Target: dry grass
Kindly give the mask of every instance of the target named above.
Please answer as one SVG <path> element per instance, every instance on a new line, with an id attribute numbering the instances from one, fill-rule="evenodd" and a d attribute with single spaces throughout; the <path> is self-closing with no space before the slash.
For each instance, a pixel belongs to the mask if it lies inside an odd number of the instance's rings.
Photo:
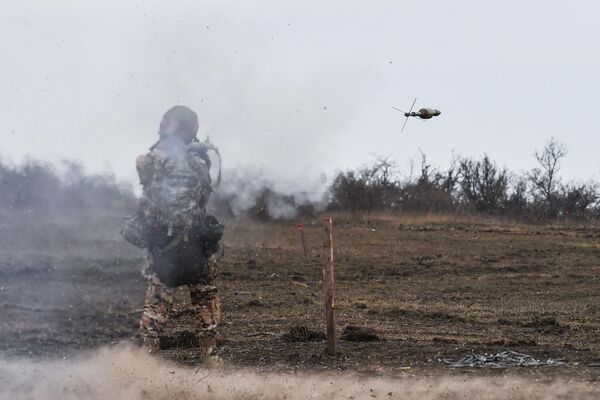
<path id="1" fill-rule="evenodd" d="M 405 212 L 379 211 L 366 214 L 357 219 L 350 212 L 344 211 L 337 211 L 333 212 L 326 212 L 321 215 L 331 217 L 338 222 L 351 223 L 387 222 L 392 224 L 415 225 L 438 224 L 466 224 L 496 226 L 534 226 L 548 228 L 567 229 L 582 228 L 596 228 L 600 227 L 600 221 L 594 220 L 566 219 L 559 219 L 547 221 L 541 220 L 531 221 L 504 216 L 497 216 L 485 215 L 474 213 L 459 213 L 455 212 L 443 213 Z"/>
<path id="2" fill-rule="evenodd" d="M 366 370 L 382 367 L 392 369 L 408 365 L 427 373 L 444 370 L 440 363 L 430 361 L 443 356 L 464 355 L 471 350 L 490 351 L 508 348 L 527 352 L 539 357 L 564 357 L 580 363 L 577 372 L 581 374 L 586 362 L 600 358 L 600 343 L 595 339 L 600 327 L 600 313 L 596 293 L 600 278 L 600 231 L 596 227 L 572 224 L 530 225 L 492 218 L 439 214 L 420 215 L 374 214 L 368 221 L 354 222 L 348 214 L 326 214 L 334 217 L 334 239 L 336 262 L 338 326 L 359 325 L 375 328 L 386 341 L 374 343 L 341 343 L 344 360 L 321 360 L 322 345 L 318 344 L 291 345 L 280 341 L 277 337 L 297 324 L 320 330 L 323 323 L 321 277 L 323 233 L 321 218 L 303 220 L 309 256 L 304 259 L 295 222 L 257 223 L 243 220 L 228 226 L 226 256 L 221 262 L 223 272 L 222 287 L 226 325 L 222 330 L 226 344 L 222 354 L 236 364 L 270 369 L 327 367 Z M 261 307 L 250 307 L 254 300 L 260 302 Z M 306 287 L 293 284 L 299 279 Z"/>

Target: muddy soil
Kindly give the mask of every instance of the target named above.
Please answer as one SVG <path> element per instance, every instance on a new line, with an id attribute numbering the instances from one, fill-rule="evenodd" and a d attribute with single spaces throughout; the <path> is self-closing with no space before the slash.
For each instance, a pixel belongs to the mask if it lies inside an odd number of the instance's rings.
<path id="1" fill-rule="evenodd" d="M 309 256 L 304 257 L 295 223 L 228 222 L 219 282 L 223 313 L 218 352 L 230 369 L 250 367 L 256 371 L 348 370 L 389 376 L 457 374 L 513 374 L 549 377 L 564 376 L 596 381 L 600 369 L 589 365 L 600 360 L 600 301 L 597 294 L 600 283 L 600 227 L 575 225 L 525 225 L 499 221 L 450 218 L 415 218 L 389 217 L 358 223 L 340 217 L 335 219 L 336 297 L 338 336 L 348 326 L 367 328 L 369 340 L 339 340 L 339 354 L 333 358 L 324 354 L 321 275 L 322 231 L 319 218 L 304 221 Z M 99 231 L 97 221 L 33 219 L 16 229 L 9 223 L 2 225 L 0 244 L 0 354 L 5 357 L 69 357 L 79 351 L 134 338 L 145 286 L 139 272 L 144 254 L 119 239 L 117 221 L 105 218 Z M 189 294 L 182 287 L 163 339 L 160 356 L 185 364 L 197 364 L 198 352 L 193 339 L 193 316 L 188 308 Z M 566 360 L 567 366 L 522 368 L 503 370 L 477 369 L 450 370 L 440 358 L 459 358 L 472 352 L 496 352 L 506 349 L 523 352 L 544 360 L 550 358 Z M 307 332 L 306 340 L 285 340 L 293 332 Z M 82 227 L 94 224 L 94 228 L 82 232 Z"/>

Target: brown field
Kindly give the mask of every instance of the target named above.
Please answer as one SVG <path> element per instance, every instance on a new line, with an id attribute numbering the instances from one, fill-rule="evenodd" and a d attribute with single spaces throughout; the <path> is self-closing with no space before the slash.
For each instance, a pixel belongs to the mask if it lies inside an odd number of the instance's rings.
<path id="1" fill-rule="evenodd" d="M 349 324 L 374 329 L 381 341 L 339 341 L 339 354 L 335 357 L 325 356 L 323 341 L 287 342 L 281 337 L 296 325 L 323 332 L 323 300 L 321 282 L 323 233 L 320 218 L 304 221 L 309 256 L 304 258 L 295 222 L 262 223 L 230 220 L 226 234 L 220 282 L 224 321 L 221 329 L 219 353 L 230 369 L 249 367 L 256 371 L 356 371 L 367 374 L 431 376 L 468 372 L 487 375 L 509 373 L 547 377 L 562 376 L 595 381 L 600 369 L 588 365 L 600 359 L 600 303 L 596 292 L 600 282 L 600 226 L 576 224 L 526 225 L 508 221 L 450 216 L 406 216 L 380 215 L 356 224 L 344 215 L 334 215 L 334 242 L 336 261 L 338 334 Z M 62 237 L 50 242 L 34 238 L 23 244 L 17 238 L 27 230 L 28 224 L 2 239 L 0 282 L 0 352 L 6 357 L 47 357 L 64 356 L 133 337 L 145 286 L 138 271 L 143 256 L 111 233 L 115 223 L 107 219 L 101 235 L 97 230 L 82 235 L 72 231 L 66 221 L 37 221 L 39 237 Z M 520 368 L 507 370 L 471 369 L 454 371 L 438 360 L 443 357 L 458 358 L 472 351 L 487 352 L 505 349 L 524 352 L 541 359 L 565 359 L 567 366 Z M 186 307 L 187 292 L 181 288 L 160 356 L 185 364 L 197 364 L 198 351 L 190 345 L 191 316 Z"/>

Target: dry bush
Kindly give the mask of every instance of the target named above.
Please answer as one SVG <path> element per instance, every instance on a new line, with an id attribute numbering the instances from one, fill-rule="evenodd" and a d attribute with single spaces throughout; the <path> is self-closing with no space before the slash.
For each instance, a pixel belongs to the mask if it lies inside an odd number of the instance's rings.
<path id="1" fill-rule="evenodd" d="M 328 211 L 349 211 L 356 222 L 366 217 L 370 220 L 372 214 L 381 211 L 398 211 L 422 214 L 473 213 L 516 219 L 527 222 L 544 221 L 551 219 L 595 219 L 600 217 L 600 196 L 596 182 L 585 183 L 573 182 L 564 185 L 558 175 L 561 161 L 567 154 L 566 145 L 551 139 L 542 150 L 534 153 L 539 166 L 523 174 L 512 173 L 505 167 L 500 168 L 485 154 L 479 159 L 453 157 L 451 164 L 445 171 L 433 168 L 422 154 L 420 175 L 415 179 L 410 178 L 403 182 L 395 178 L 395 165 L 387 158 L 377 157 L 374 163 L 358 170 L 339 173 L 330 187 L 331 199 Z"/>

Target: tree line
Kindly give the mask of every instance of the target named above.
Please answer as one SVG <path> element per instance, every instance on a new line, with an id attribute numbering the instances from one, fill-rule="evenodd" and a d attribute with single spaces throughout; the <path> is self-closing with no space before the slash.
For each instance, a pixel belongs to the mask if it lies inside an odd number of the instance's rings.
<path id="1" fill-rule="evenodd" d="M 137 200 L 130 187 L 122 186 L 113 175 L 86 174 L 83 167 L 78 163 L 67 161 L 61 163 L 62 174 L 58 172 L 56 166 L 51 164 L 33 160 L 27 160 L 23 165 L 15 166 L 0 160 L 0 210 L 18 210 L 54 212 L 61 211 L 76 212 L 87 211 L 116 213 L 124 216 L 132 213 L 136 206 Z"/>
<path id="2" fill-rule="evenodd" d="M 340 172 L 331 183 L 329 209 L 349 211 L 357 220 L 374 211 L 432 212 L 447 213 L 451 212 L 472 213 L 528 219 L 532 220 L 561 218 L 594 219 L 600 217 L 600 207 L 598 185 L 594 182 L 564 182 L 559 175 L 561 164 L 568 153 L 566 145 L 551 138 L 543 148 L 534 153 L 537 166 L 529 171 L 517 174 L 499 166 L 485 154 L 479 158 L 454 157 L 447 169 L 434 168 L 427 160 L 425 154 L 421 154 L 420 170 L 416 175 L 405 180 L 396 179 L 397 166 L 387 157 L 377 157 L 373 163 L 359 169 Z"/>
<path id="3" fill-rule="evenodd" d="M 534 153 L 536 168 L 518 174 L 498 165 L 485 154 L 481 158 L 454 157 L 447 168 L 434 168 L 423 153 L 415 174 L 411 172 L 406 180 L 398 178 L 400 171 L 389 157 L 376 157 L 371 164 L 357 169 L 340 172 L 323 190 L 325 197 L 316 203 L 308 201 L 305 194 L 279 193 L 266 183 L 244 185 L 244 179 L 239 180 L 229 177 L 230 191 L 217 190 L 213 195 L 210 210 L 217 215 L 237 217 L 244 214 L 252 218 L 262 220 L 293 218 L 297 215 L 315 215 L 324 209 L 350 212 L 356 220 L 373 212 L 381 211 L 427 213 L 468 213 L 534 220 L 563 218 L 580 219 L 600 219 L 600 197 L 597 182 L 565 182 L 560 175 L 561 165 L 568 153 L 566 146 L 551 138 L 543 148 Z M 124 187 L 112 176 L 85 173 L 80 164 L 64 161 L 60 172 L 51 164 L 31 160 L 17 167 L 0 161 L 0 210 L 14 209 L 58 211 L 63 210 L 73 211 L 90 210 L 128 215 L 135 211 L 137 200 L 130 187 Z"/>

